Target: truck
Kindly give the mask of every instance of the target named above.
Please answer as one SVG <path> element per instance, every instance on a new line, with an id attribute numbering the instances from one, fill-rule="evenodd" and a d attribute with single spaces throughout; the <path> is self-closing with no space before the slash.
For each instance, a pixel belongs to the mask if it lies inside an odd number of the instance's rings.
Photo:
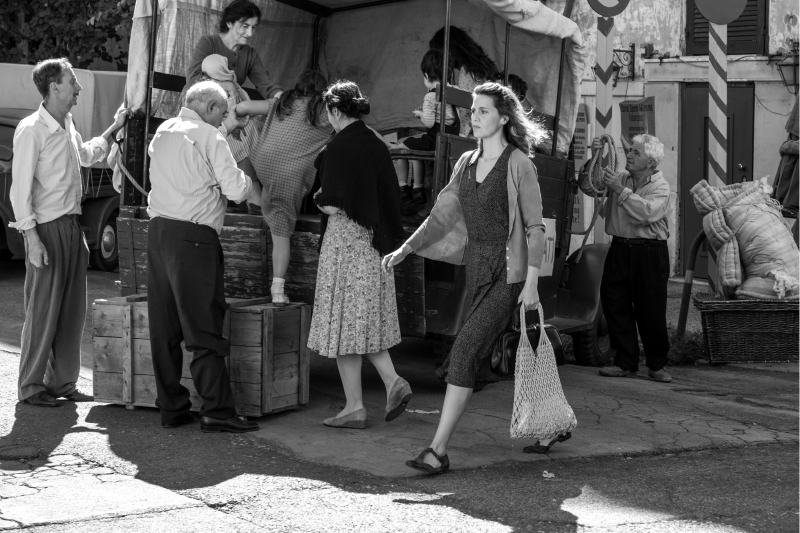
<path id="1" fill-rule="evenodd" d="M 502 57 L 505 75 L 516 73 L 529 82 L 528 98 L 540 119 L 552 133 L 549 146 L 542 147 L 531 157 L 539 175 L 548 246 L 538 287 L 546 321 L 572 337 L 578 364 L 601 366 L 613 356 L 599 298 L 599 286 L 608 245 L 588 245 L 580 258 L 569 250 L 571 213 L 577 191 L 571 147 L 587 50 L 579 26 L 569 19 L 574 0 L 560 2 L 561 14 L 534 0 L 404 0 L 359 1 L 355 0 L 257 0 L 263 14 L 259 32 L 251 42 L 278 80 L 289 88 L 302 68 L 319 68 L 329 79 L 346 78 L 355 81 L 370 98 L 373 111 L 364 121 L 386 136 L 406 135 L 417 126 L 407 111 L 417 106 L 422 95 L 418 64 L 438 28 L 462 27 L 495 57 Z M 204 34 L 214 32 L 215 16 L 226 2 L 137 0 L 132 31 L 127 96 L 133 115 L 126 126 L 125 165 L 131 178 L 123 182 L 121 204 L 121 284 L 123 294 L 146 292 L 145 253 L 147 220 L 145 193 L 148 189 L 147 142 L 162 121 L 178 113 L 178 95 L 186 83 L 183 75 L 195 42 Z M 440 355 L 446 354 L 466 312 L 464 267 L 411 256 L 394 270 L 402 335 L 430 339 Z M 220 239 L 226 256 L 226 295 L 234 297 L 260 297 L 268 291 L 270 243 L 262 221 L 255 215 L 228 213 Z M 313 303 L 320 218 L 308 201 L 292 240 L 292 257 L 285 290 L 292 299 Z M 440 132 L 435 152 L 393 151 L 393 159 L 422 159 L 434 165 L 429 197 L 434 199 L 448 180 L 456 159 L 476 146 L 476 140 Z M 450 86 L 441 92 L 442 105 L 471 106 L 471 95 Z M 409 234 L 415 230 L 418 222 L 406 224 Z"/>
<path id="2" fill-rule="evenodd" d="M 9 195 L 12 182 L 13 148 L 13 136 L 19 121 L 36 111 L 42 99 L 32 82 L 31 73 L 33 66 L 0 63 L 0 92 L 3 96 L 3 105 L 0 109 L 0 223 L 4 229 L 0 233 L 0 259 L 25 258 L 23 236 L 8 224 L 15 220 Z M 116 223 L 119 212 L 120 196 L 113 186 L 112 171 L 104 161 L 87 168 L 81 167 L 82 191 L 82 211 L 80 222 L 90 250 L 90 267 L 102 271 L 113 271 L 118 268 L 119 258 Z M 75 127 L 84 139 L 99 135 L 112 123 L 114 114 L 122 100 L 126 77 L 125 73 L 73 69 L 83 89 L 76 106 L 72 110 Z"/>

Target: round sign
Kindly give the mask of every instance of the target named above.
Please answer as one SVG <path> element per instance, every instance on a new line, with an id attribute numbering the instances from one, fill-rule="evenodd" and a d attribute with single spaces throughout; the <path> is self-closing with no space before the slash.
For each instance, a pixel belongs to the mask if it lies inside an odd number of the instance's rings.
<path id="1" fill-rule="evenodd" d="M 628 5 L 630 0 L 587 0 L 592 9 L 599 15 L 605 17 L 612 17 L 617 15 L 624 11 Z"/>
<path id="2" fill-rule="evenodd" d="M 720 25 L 726 25 L 736 20 L 742 13 L 747 3 L 747 0 L 727 0 L 723 1 L 717 0 L 695 0 L 695 4 L 703 16 L 711 22 Z"/>

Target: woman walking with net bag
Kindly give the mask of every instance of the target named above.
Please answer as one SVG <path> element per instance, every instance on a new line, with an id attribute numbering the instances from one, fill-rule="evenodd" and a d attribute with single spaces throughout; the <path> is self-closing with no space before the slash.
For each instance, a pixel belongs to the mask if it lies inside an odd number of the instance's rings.
<path id="1" fill-rule="evenodd" d="M 384 258 L 383 265 L 388 271 L 412 252 L 431 259 L 466 265 L 469 310 L 449 356 L 437 372 L 448 384 L 440 421 L 431 445 L 416 458 L 405 463 L 410 467 L 430 474 L 446 472 L 449 468 L 447 446 L 472 395 L 476 373 L 482 361 L 490 357 L 498 337 L 507 329 L 516 305 L 521 302 L 523 310 L 540 309 L 537 285 L 544 244 L 544 229 L 541 198 L 536 171 L 528 157 L 534 145 L 544 139 L 545 131 L 526 117 L 519 101 L 510 89 L 496 83 L 484 83 L 473 91 L 472 128 L 479 141 L 479 149 L 464 154 L 457 163 L 449 184 L 442 190 L 430 215 L 402 247 Z M 520 412 L 517 431 L 512 425 L 512 436 L 538 437 L 537 450 L 548 450 L 556 440 L 566 440 L 574 424 L 574 415 L 560 430 L 546 434 L 534 434 L 527 430 L 540 415 L 539 406 L 528 403 Z M 553 360 L 554 378 L 560 392 L 560 385 Z M 526 401 L 527 395 L 515 399 L 515 414 L 517 401 Z M 537 411 L 536 416 L 526 416 L 534 407 Z M 518 367 L 535 366 L 518 362 Z"/>

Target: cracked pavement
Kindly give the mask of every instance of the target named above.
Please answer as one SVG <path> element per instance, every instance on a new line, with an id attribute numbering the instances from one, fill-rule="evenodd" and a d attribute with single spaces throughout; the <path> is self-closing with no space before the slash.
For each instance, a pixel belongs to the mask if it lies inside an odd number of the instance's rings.
<path id="1" fill-rule="evenodd" d="M 402 465 L 430 444 L 444 392 L 433 374 L 430 354 L 421 342 L 410 340 L 392 352 L 399 372 L 411 382 L 415 395 L 408 412 L 389 425 L 381 420 L 386 395 L 372 366 L 364 364 L 365 403 L 373 419 L 367 431 L 337 431 L 321 426 L 320 421 L 342 406 L 343 396 L 333 360 L 313 359 L 311 403 L 303 408 L 260 419 L 261 432 L 246 435 L 202 434 L 197 423 L 172 430 L 161 430 L 157 411 L 89 403 L 66 403 L 54 410 L 16 403 L 18 355 L 0 345 L 0 530 L 41 532 L 248 532 L 252 531 L 543 532 L 773 532 L 798 530 L 798 367 L 745 365 L 680 367 L 671 369 L 676 381 L 660 385 L 645 379 L 601 379 L 594 369 L 569 366 L 560 368 L 565 392 L 576 413 L 579 425 L 570 441 L 555 446 L 549 456 L 522 454 L 523 442 L 508 438 L 513 383 L 495 383 L 475 395 L 449 450 L 455 471 L 440 477 L 419 476 Z M 0 330 L 12 339 L 22 301 L 19 271 L 8 272 L 0 262 Z M 89 272 L 89 293 L 95 297 L 114 294 L 112 275 Z M 91 391 L 91 382 L 83 377 L 78 387 Z"/>

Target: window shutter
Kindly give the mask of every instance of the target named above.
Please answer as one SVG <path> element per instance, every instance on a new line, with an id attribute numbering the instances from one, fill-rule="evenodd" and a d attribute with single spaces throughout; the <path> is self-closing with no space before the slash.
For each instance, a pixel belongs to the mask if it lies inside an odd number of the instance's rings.
<path id="1" fill-rule="evenodd" d="M 767 0 L 747 0 L 747 4 L 739 18 L 728 25 L 728 55 L 747 54 L 766 54 L 767 30 Z M 701 13 L 697 7 L 694 0 L 687 0 L 687 47 L 686 56 L 708 55 L 709 22 Z"/>

